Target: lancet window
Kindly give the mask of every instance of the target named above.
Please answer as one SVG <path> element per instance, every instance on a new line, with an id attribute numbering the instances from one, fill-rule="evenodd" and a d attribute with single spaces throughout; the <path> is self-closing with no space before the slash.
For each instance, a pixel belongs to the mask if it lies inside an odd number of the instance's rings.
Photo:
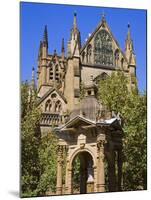
<path id="1" fill-rule="evenodd" d="M 45 110 L 46 112 L 50 112 L 51 111 L 52 103 L 50 99 L 48 100 L 47 101 L 45 105 Z"/>

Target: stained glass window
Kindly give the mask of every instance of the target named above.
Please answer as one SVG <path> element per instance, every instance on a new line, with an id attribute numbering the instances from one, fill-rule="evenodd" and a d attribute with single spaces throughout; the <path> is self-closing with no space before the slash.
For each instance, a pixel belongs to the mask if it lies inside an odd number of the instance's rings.
<path id="1" fill-rule="evenodd" d="M 112 43 L 112 39 L 109 33 L 105 30 L 100 30 L 102 31 L 98 32 L 95 38 L 94 43 L 94 62 L 95 64 L 99 64 L 103 65 L 112 66 L 113 64 L 113 54 Z"/>

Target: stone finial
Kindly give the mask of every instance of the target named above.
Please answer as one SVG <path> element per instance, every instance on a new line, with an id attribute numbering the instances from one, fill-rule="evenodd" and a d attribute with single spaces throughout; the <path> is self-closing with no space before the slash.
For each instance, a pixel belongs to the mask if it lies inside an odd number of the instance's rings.
<path id="1" fill-rule="evenodd" d="M 77 14 L 75 10 L 74 12 L 74 19 L 73 26 L 75 30 L 77 27 Z"/>
<path id="2" fill-rule="evenodd" d="M 56 49 L 54 49 L 54 56 L 58 55 L 57 54 Z"/>
<path id="3" fill-rule="evenodd" d="M 102 16 L 102 22 L 103 22 L 107 21 L 105 19 L 105 13 L 103 9 Z"/>

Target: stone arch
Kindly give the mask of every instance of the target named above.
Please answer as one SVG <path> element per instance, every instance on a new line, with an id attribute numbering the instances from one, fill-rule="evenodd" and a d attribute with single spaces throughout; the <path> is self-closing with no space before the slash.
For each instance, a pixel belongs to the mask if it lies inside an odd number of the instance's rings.
<path id="1" fill-rule="evenodd" d="M 87 147 L 82 149 L 79 147 L 78 147 L 72 152 L 73 153 L 69 155 L 69 160 L 68 158 L 69 162 L 69 168 L 72 169 L 72 164 L 74 159 L 78 154 L 83 152 L 87 152 L 91 155 L 93 160 L 93 164 L 94 166 L 92 167 L 96 167 L 96 159 L 95 154 L 94 154 L 92 149 L 91 148 L 90 146 L 89 148 Z"/>
<path id="2" fill-rule="evenodd" d="M 81 164 L 79 165 L 83 167 L 79 169 L 83 171 L 80 172 L 79 192 L 81 193 L 84 193 L 95 192 L 96 190 L 97 175 L 96 171 L 97 165 L 97 158 L 94 151 L 95 150 L 90 147 L 87 147 L 83 148 L 77 147 L 74 151 L 70 152 L 67 161 L 67 166 L 66 171 L 67 169 L 67 173 L 66 175 L 68 180 L 67 181 L 68 193 L 73 194 L 74 194 L 73 188 L 74 188 L 72 184 L 73 184 L 74 168 L 74 162 L 76 158 L 79 158 Z"/>

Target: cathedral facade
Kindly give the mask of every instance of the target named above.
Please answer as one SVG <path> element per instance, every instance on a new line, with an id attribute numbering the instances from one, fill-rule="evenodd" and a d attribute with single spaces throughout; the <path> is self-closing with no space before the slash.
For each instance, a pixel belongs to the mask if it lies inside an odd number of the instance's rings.
<path id="1" fill-rule="evenodd" d="M 56 50 L 52 55 L 48 53 L 48 40 L 47 27 L 45 27 L 43 39 L 40 44 L 38 59 L 38 84 L 37 88 L 38 96 L 38 105 L 42 111 L 42 116 L 40 125 L 41 129 L 41 134 L 44 135 L 54 128 L 59 138 L 58 145 L 58 153 L 56 190 L 56 194 L 72 194 L 75 192 L 73 188 L 74 161 L 79 155 L 80 163 L 80 181 L 78 191 L 79 193 L 100 192 L 106 191 L 105 172 L 105 159 L 108 166 L 108 191 L 122 191 L 122 144 L 123 132 L 120 120 L 121 119 L 109 112 L 105 112 L 105 109 L 97 99 L 98 84 L 100 80 L 104 79 L 109 76 L 114 72 L 122 71 L 128 77 L 129 83 L 129 88 L 133 87 L 135 83 L 136 71 L 136 60 L 134 52 L 133 43 L 130 32 L 130 25 L 128 25 L 128 31 L 125 43 L 125 51 L 122 51 L 117 41 L 114 37 L 108 25 L 104 16 L 94 31 L 87 40 L 84 45 L 81 45 L 80 31 L 77 24 L 77 17 L 75 12 L 69 41 L 67 45 L 67 55 L 65 55 L 64 39 L 62 42 L 61 55 L 57 55 Z M 65 183 L 63 183 L 63 164 L 65 167 Z M 63 161 L 63 155 L 66 151 L 66 159 Z"/>
<path id="2" fill-rule="evenodd" d="M 52 55 L 48 53 L 48 41 L 47 26 L 45 26 L 43 39 L 40 44 L 38 59 L 38 85 L 37 90 L 39 99 L 38 104 L 42 110 L 43 115 L 41 125 L 42 132 L 47 131 L 47 128 L 63 124 L 73 115 L 78 112 L 80 95 L 81 84 L 84 88 L 86 96 L 95 96 L 97 91 L 97 84 L 100 79 L 103 79 L 114 71 L 123 71 L 130 81 L 130 85 L 133 85 L 133 79 L 136 75 L 136 61 L 130 31 L 130 25 L 128 25 L 128 31 L 125 46 L 125 52 L 122 51 L 117 41 L 114 37 L 108 25 L 104 16 L 94 31 L 89 37 L 83 46 L 81 46 L 81 38 L 77 23 L 77 18 L 76 13 L 74 15 L 73 26 L 71 30 L 70 38 L 67 45 L 67 57 L 65 54 L 64 40 L 62 40 L 62 44 L 61 55 L 57 55 L 56 49 Z"/>

